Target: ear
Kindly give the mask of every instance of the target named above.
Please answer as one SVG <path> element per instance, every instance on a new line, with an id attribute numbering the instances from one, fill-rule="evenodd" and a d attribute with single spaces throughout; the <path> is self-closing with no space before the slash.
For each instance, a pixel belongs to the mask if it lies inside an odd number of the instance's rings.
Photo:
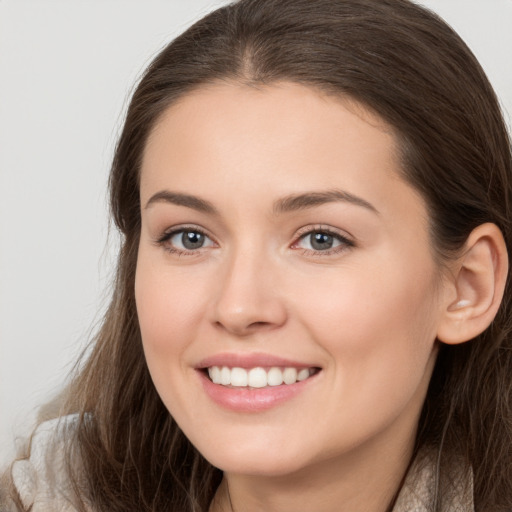
<path id="1" fill-rule="evenodd" d="M 495 224 L 487 223 L 479 226 L 473 230 L 467 240 L 461 257 L 455 261 L 452 267 L 452 278 L 447 285 L 447 291 L 437 335 L 439 341 L 449 344 L 458 344 L 473 339 L 484 331 L 492 322 L 498 310 L 503 297 L 508 269 L 508 258 L 506 245 L 500 230 Z"/>

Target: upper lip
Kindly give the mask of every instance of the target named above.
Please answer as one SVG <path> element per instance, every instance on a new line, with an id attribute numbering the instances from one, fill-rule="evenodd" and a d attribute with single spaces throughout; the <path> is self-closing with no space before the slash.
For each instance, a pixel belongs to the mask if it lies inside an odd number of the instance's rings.
<path id="1" fill-rule="evenodd" d="M 232 368 L 235 367 L 245 368 L 264 367 L 285 367 L 304 368 L 319 367 L 313 364 L 295 361 L 290 359 L 284 358 L 269 354 L 259 353 L 220 353 L 201 360 L 195 367 L 199 369 L 203 369 L 215 366 L 224 366 Z"/>

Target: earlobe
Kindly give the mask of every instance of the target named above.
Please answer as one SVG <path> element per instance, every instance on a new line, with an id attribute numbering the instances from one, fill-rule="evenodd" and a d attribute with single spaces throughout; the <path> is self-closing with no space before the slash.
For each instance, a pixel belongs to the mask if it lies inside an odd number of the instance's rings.
<path id="1" fill-rule="evenodd" d="M 501 231 L 495 224 L 487 223 L 479 226 L 473 230 L 466 242 L 463 253 L 459 259 L 454 262 L 453 279 L 450 283 L 446 301 L 436 337 L 442 342 L 449 344 L 457 344 L 471 340 L 483 332 L 492 322 L 498 310 L 502 300 L 508 271 L 508 258 L 506 246 Z"/>

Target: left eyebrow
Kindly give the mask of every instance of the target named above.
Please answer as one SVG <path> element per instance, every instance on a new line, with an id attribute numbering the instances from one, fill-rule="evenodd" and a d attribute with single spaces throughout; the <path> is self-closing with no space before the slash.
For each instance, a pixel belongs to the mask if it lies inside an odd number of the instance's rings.
<path id="1" fill-rule="evenodd" d="M 346 202 L 366 209 L 376 214 L 380 212 L 370 203 L 364 199 L 342 190 L 334 189 L 325 191 L 314 191 L 298 194 L 290 195 L 280 199 L 274 203 L 273 210 L 275 214 L 290 212 L 311 208 L 328 203 L 337 202 Z"/>

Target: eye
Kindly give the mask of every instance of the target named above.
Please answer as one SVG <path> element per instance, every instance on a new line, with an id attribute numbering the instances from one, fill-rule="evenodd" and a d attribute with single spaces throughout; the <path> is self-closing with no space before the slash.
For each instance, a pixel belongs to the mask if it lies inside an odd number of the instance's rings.
<path id="1" fill-rule="evenodd" d="M 207 238 L 204 234 L 196 231 L 181 231 L 173 235 L 169 240 L 171 244 L 177 248 L 188 250 L 198 249 L 204 246 L 205 242 Z"/>
<path id="2" fill-rule="evenodd" d="M 319 229 L 310 231 L 302 235 L 292 247 L 295 248 L 303 249 L 308 252 L 330 254 L 340 252 L 347 248 L 355 246 L 353 242 L 347 238 L 339 234 L 323 229 Z"/>
<path id="3" fill-rule="evenodd" d="M 195 228 L 194 229 L 180 228 L 167 233 L 158 240 L 158 244 L 165 246 L 165 248 L 171 252 L 184 253 L 192 252 L 201 249 L 214 246 L 214 242 L 203 232 Z"/>

